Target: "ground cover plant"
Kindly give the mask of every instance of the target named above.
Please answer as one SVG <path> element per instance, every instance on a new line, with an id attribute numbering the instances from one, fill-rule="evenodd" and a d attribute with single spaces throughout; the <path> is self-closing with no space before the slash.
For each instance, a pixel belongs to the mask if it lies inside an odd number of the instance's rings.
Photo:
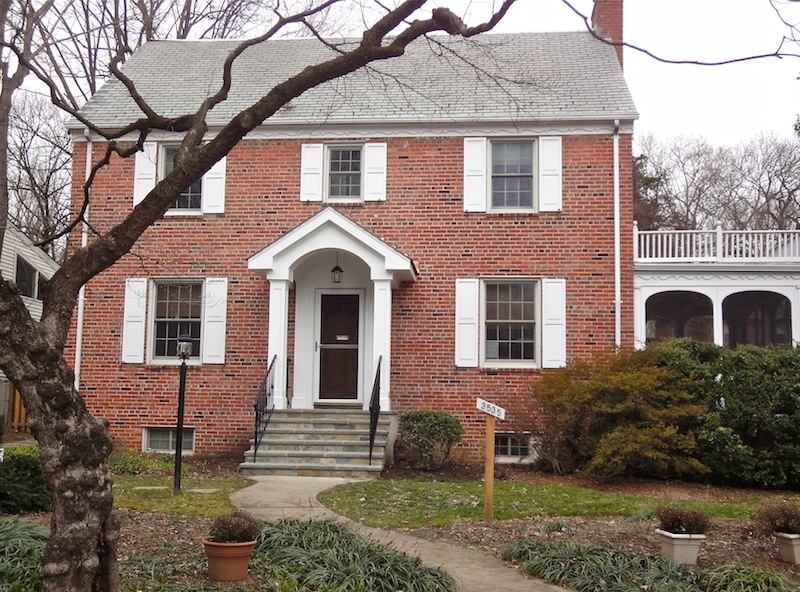
<path id="1" fill-rule="evenodd" d="M 48 529 L 38 524 L 13 517 L 0 518 L 0 592 L 23 591 L 35 592 L 42 589 L 41 560 L 49 533 Z"/>

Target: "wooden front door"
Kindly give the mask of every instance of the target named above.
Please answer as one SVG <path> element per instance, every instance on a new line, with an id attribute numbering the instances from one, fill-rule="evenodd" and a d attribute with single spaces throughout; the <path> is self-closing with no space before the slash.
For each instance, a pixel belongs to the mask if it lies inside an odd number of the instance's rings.
<path id="1" fill-rule="evenodd" d="M 361 296 L 357 293 L 325 293 L 320 295 L 319 314 L 319 338 L 318 342 L 319 364 L 319 400 L 324 402 L 341 401 L 357 401 L 359 397 L 360 325 L 360 306 Z"/>

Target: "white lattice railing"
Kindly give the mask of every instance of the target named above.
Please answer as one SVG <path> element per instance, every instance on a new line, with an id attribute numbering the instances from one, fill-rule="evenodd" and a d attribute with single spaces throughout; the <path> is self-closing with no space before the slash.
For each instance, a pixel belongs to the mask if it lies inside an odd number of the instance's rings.
<path id="1" fill-rule="evenodd" d="M 726 231 L 719 227 L 714 230 L 674 230 L 640 231 L 634 226 L 634 261 L 639 262 L 665 263 L 674 262 L 700 262 L 785 263 L 800 260 L 800 231 L 768 230 L 742 230 Z"/>

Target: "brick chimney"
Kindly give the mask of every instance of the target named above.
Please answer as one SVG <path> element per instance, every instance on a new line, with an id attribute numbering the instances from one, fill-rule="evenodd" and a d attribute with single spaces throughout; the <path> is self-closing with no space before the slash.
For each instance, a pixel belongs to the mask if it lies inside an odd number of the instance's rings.
<path id="1" fill-rule="evenodd" d="M 623 41 L 623 0 L 595 0 L 591 20 L 594 31 L 600 36 L 613 42 L 621 44 Z M 623 49 L 621 45 L 615 46 L 621 66 L 623 63 Z"/>

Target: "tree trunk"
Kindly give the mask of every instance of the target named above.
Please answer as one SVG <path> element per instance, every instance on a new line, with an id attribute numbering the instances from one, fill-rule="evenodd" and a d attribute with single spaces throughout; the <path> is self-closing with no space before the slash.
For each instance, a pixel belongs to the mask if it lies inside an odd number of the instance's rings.
<path id="1" fill-rule="evenodd" d="M 73 373 L 62 354 L 63 344 L 49 335 L 43 326 L 32 319 L 13 284 L 4 281 L 0 285 L 0 361 L 8 377 L 20 391 L 34 435 L 39 443 L 45 478 L 53 494 L 52 532 L 45 551 L 44 577 L 46 590 L 71 591 L 117 591 L 120 587 L 117 562 L 118 522 L 112 511 L 112 480 L 107 464 L 112 442 L 105 425 L 90 415 L 82 399 L 73 387 Z"/>

